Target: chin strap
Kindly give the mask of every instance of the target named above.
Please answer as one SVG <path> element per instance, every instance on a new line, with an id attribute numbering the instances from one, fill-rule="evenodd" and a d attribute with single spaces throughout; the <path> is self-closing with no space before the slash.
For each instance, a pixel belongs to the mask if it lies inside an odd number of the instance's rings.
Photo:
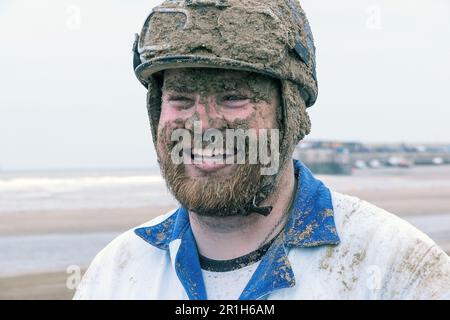
<path id="1" fill-rule="evenodd" d="M 136 75 L 136 69 L 142 64 L 142 60 L 141 60 L 138 47 L 139 47 L 139 41 L 140 39 L 138 34 L 135 34 L 135 39 L 133 45 L 132 52 L 133 50 L 133 70 L 135 73 Z M 145 88 L 148 88 L 148 84 L 143 81 L 138 77 L 138 79 Z"/>
<path id="2" fill-rule="evenodd" d="M 141 63 L 142 63 L 138 49 L 139 41 L 139 35 L 137 34 L 135 34 L 135 39 L 133 45 L 132 52 L 133 50 L 133 70 L 134 72 Z"/>
<path id="3" fill-rule="evenodd" d="M 263 215 L 264 216 L 268 216 L 271 212 L 273 208 L 272 206 L 260 207 L 256 204 L 256 195 L 253 199 L 252 205 L 250 207 L 250 212 L 252 212 Z"/>

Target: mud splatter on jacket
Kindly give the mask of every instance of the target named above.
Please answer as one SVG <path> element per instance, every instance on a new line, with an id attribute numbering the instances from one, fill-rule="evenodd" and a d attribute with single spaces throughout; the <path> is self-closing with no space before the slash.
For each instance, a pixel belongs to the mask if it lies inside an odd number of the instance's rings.
<path id="1" fill-rule="evenodd" d="M 316 179 L 300 161 L 295 161 L 295 173 L 299 180 L 295 201 L 283 234 L 271 246 L 242 293 L 239 299 L 450 299 L 450 258 L 430 238 L 401 219 L 367 202 L 329 190 L 322 182 Z M 179 208 L 125 233 L 115 239 L 95 257 L 78 288 L 73 299 L 207 299 L 194 238 L 189 222 L 187 211 L 183 208 Z"/>

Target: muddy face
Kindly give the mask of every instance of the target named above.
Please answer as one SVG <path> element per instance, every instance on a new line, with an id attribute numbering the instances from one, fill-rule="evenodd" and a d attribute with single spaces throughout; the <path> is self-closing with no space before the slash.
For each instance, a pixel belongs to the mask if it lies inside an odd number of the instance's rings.
<path id="1" fill-rule="evenodd" d="M 172 141 L 172 133 L 178 129 L 184 129 L 194 134 L 194 125 L 200 123 L 203 134 L 212 129 L 220 130 L 225 138 L 229 129 L 253 129 L 257 132 L 262 129 L 278 129 L 280 125 L 280 92 L 278 82 L 268 77 L 248 72 L 217 69 L 201 69 L 191 68 L 165 71 L 162 92 L 161 112 L 158 125 L 157 152 L 162 171 L 170 190 L 181 204 L 199 215 L 212 216 L 250 215 L 248 210 L 255 196 L 259 192 L 263 178 L 261 174 L 261 164 L 239 163 L 216 165 L 205 160 L 196 164 L 174 164 L 170 154 L 176 142 Z M 223 152 L 229 154 L 230 150 L 224 145 Z M 250 141 L 246 139 L 246 149 L 248 153 Z M 195 152 L 190 150 L 192 158 Z"/>

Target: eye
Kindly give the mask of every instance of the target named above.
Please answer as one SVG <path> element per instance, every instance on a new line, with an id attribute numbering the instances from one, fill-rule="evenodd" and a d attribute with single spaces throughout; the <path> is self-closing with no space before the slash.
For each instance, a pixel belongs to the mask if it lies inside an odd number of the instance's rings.
<path id="1" fill-rule="evenodd" d="M 169 96 L 168 100 L 170 104 L 174 107 L 178 109 L 187 109 L 191 107 L 195 104 L 195 100 L 192 97 L 180 95 L 172 95 L 174 96 Z"/>
<path id="2" fill-rule="evenodd" d="M 236 95 L 228 95 L 223 99 L 231 101 L 246 100 L 247 98 L 247 97 Z"/>
<path id="3" fill-rule="evenodd" d="M 234 94 L 230 94 L 232 95 L 226 95 L 221 97 L 220 100 L 220 104 L 231 107 L 240 107 L 244 106 L 249 103 L 250 99 L 250 98 L 244 95 Z"/>

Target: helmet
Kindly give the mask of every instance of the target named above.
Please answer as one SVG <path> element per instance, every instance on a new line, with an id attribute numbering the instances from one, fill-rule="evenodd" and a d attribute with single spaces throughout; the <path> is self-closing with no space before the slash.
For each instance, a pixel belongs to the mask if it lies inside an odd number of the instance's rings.
<path id="1" fill-rule="evenodd" d="M 134 68 L 136 76 L 144 86 L 148 87 L 152 75 L 166 69 L 192 67 L 203 67 L 233 69 L 262 73 L 283 80 L 288 80 L 298 85 L 307 107 L 312 106 L 317 98 L 317 84 L 315 62 L 315 50 L 312 33 L 305 15 L 297 0 L 168 0 L 153 9 L 145 22 L 140 35 L 136 37 L 134 48 Z"/>
<path id="2" fill-rule="evenodd" d="M 147 18 L 140 34 L 136 38 L 133 46 L 134 58 L 133 64 L 135 73 L 140 82 L 148 89 L 147 104 L 154 143 L 156 147 L 157 131 L 161 108 L 161 86 L 160 71 L 170 69 L 190 67 L 228 69 L 255 72 L 280 80 L 283 125 L 280 129 L 280 167 L 284 168 L 292 156 L 293 150 L 300 140 L 310 132 L 310 121 L 306 109 L 315 103 L 317 96 L 317 87 L 315 53 L 312 33 L 307 19 L 298 0 L 166 0 L 160 5 L 154 8 Z M 266 177 L 253 203 L 258 204 L 267 197 L 278 182 L 281 174 L 270 177 Z"/>

